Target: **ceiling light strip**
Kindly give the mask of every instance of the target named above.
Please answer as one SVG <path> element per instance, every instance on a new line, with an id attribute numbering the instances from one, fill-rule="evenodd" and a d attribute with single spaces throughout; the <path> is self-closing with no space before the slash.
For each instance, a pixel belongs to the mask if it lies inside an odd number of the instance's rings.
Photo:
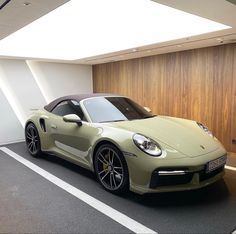
<path id="1" fill-rule="evenodd" d="M 0 56 L 8 56 L 43 59 L 66 60 L 76 60 L 129 49 L 180 39 L 231 28 L 232 27 L 219 23 L 191 14 L 147 0 L 102 0 L 98 1 L 94 0 L 72 0 L 5 38 L 0 41 Z M 97 25 L 107 25 L 103 27 L 94 27 L 95 20 Z M 133 9 L 135 4 L 135 12 Z"/>

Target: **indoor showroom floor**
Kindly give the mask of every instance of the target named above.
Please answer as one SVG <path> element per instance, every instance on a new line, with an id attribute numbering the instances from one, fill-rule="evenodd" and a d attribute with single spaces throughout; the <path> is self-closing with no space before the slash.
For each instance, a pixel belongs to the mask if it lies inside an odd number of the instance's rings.
<path id="1" fill-rule="evenodd" d="M 230 166 L 226 171 L 224 179 L 206 188 L 200 190 L 174 193 L 152 194 L 142 196 L 131 193 L 121 196 L 117 196 L 105 191 L 96 181 L 94 175 L 86 170 L 53 156 L 44 156 L 40 158 L 33 158 L 28 154 L 24 143 L 18 143 L 5 146 L 0 151 L 0 233 L 7 233 L 111 233 L 130 233 L 139 228 L 144 232 L 171 233 L 232 233 L 236 228 L 236 157 L 231 155 L 226 165 Z M 91 204 L 88 204 L 77 197 L 76 194 L 86 199 L 86 194 L 92 196 Z M 57 179 L 47 180 L 51 174 L 60 181 L 63 186 L 59 187 L 55 185 Z M 107 204 L 97 210 L 93 207 L 103 203 Z M 124 217 L 121 223 L 115 221 L 117 216 Z M 36 172 L 39 168 L 43 169 L 41 175 Z M 77 191 L 83 191 L 82 195 Z M 9 156 L 13 154 L 16 158 Z M 70 189 L 70 194 L 66 188 Z"/>

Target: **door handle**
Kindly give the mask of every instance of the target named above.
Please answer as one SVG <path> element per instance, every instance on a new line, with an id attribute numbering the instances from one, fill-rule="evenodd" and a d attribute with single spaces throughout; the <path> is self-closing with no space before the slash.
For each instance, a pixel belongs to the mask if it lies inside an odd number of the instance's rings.
<path id="1" fill-rule="evenodd" d="M 53 124 L 51 124 L 51 128 L 56 129 L 57 129 L 57 126 Z"/>

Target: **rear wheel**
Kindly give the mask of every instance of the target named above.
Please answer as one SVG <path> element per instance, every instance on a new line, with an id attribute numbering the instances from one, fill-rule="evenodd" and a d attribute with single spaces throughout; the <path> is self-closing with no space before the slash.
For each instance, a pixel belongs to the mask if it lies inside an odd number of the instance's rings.
<path id="1" fill-rule="evenodd" d="M 111 192 L 116 193 L 122 193 L 128 189 L 129 185 L 129 179 L 128 168 L 124 157 L 121 151 L 119 150 L 114 146 L 110 144 L 104 144 L 99 147 L 95 155 L 94 162 L 95 172 L 100 183 L 105 189 Z"/>
<path id="2" fill-rule="evenodd" d="M 25 130 L 25 137 L 27 148 L 30 154 L 34 157 L 38 157 L 40 156 L 42 152 L 41 151 L 41 147 L 39 135 L 36 127 L 33 123 L 29 123 L 31 124 L 28 124 Z"/>

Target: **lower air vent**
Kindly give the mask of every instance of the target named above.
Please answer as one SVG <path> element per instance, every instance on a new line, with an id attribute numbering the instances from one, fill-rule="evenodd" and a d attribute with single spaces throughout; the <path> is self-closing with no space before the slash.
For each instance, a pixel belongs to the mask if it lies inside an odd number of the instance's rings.
<path id="1" fill-rule="evenodd" d="M 46 132 L 46 129 L 45 120 L 41 118 L 39 122 L 40 122 L 40 126 L 43 131 Z"/>

